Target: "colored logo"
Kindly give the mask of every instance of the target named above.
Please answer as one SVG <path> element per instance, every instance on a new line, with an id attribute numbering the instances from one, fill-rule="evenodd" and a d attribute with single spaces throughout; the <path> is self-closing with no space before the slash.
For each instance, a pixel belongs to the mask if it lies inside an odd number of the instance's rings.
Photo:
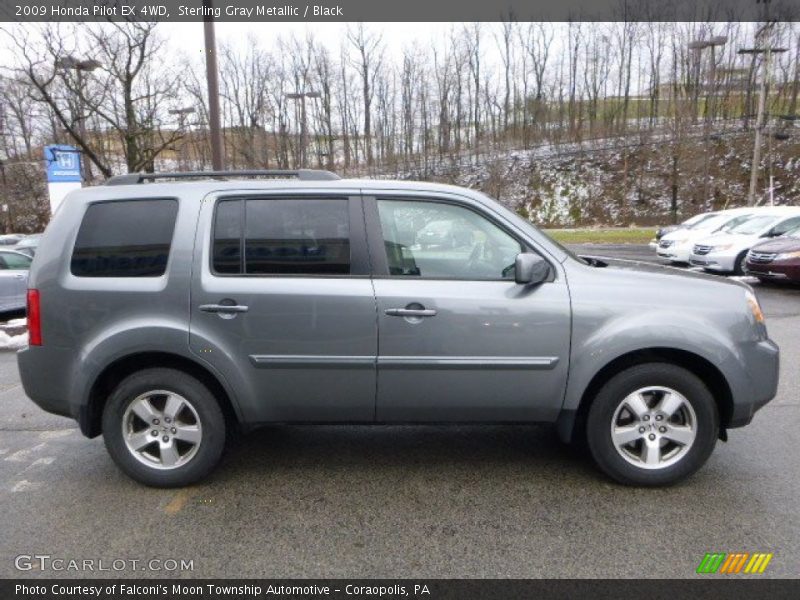
<path id="1" fill-rule="evenodd" d="M 764 573 L 773 556 L 773 553 L 743 553 L 706 553 L 696 571 L 699 574 L 711 574 L 715 573 L 722 574 L 759 574 Z"/>
<path id="2" fill-rule="evenodd" d="M 47 180 L 50 183 L 69 182 L 79 182 L 82 180 L 80 162 L 80 153 L 76 147 L 65 145 L 49 145 L 44 147 L 44 155 L 46 163 L 47 173 Z"/>

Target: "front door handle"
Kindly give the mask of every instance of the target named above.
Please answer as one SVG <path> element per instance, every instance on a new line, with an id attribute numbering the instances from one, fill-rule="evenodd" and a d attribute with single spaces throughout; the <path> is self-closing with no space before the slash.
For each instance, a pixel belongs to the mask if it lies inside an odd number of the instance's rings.
<path id="1" fill-rule="evenodd" d="M 433 309 L 419 309 L 397 308 L 391 308 L 384 311 L 387 316 L 410 317 L 432 317 L 437 315 L 437 311 Z"/>
<path id="2" fill-rule="evenodd" d="M 199 305 L 199 310 L 211 313 L 244 313 L 248 311 L 248 306 L 240 305 L 207 304 Z"/>

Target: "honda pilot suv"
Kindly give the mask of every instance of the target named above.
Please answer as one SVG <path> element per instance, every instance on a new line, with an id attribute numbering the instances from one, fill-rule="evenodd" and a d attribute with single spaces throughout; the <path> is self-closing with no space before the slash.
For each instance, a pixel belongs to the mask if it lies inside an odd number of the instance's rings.
<path id="1" fill-rule="evenodd" d="M 28 292 L 29 346 L 17 355 L 26 394 L 46 411 L 75 418 L 86 437 L 102 435 L 111 457 L 128 476 L 152 486 L 182 486 L 203 478 L 215 467 L 231 434 L 269 423 L 554 423 L 563 441 L 584 441 L 599 468 L 620 483 L 663 486 L 696 472 L 728 429 L 743 426 L 776 394 L 779 349 L 768 337 L 759 305 L 748 285 L 662 267 L 575 257 L 525 220 L 475 190 L 425 183 L 340 179 L 330 172 L 303 170 L 289 172 L 131 174 L 69 194 L 46 230 L 33 263 Z M 458 231 L 458 243 L 423 243 L 431 222 L 437 231 Z"/>

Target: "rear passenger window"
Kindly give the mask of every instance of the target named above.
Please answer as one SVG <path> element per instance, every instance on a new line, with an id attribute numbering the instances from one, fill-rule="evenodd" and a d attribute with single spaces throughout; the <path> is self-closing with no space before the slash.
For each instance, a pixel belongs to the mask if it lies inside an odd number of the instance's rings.
<path id="1" fill-rule="evenodd" d="M 218 204 L 215 219 L 213 246 L 213 267 L 215 272 L 221 274 L 274 275 L 343 275 L 351 272 L 348 199 L 253 199 L 249 200 L 223 200 Z"/>
<path id="2" fill-rule="evenodd" d="M 80 277 L 156 277 L 165 274 L 179 204 L 172 198 L 151 200 L 110 201 L 90 205 L 85 214 L 77 238 L 71 260 L 71 273 Z"/>

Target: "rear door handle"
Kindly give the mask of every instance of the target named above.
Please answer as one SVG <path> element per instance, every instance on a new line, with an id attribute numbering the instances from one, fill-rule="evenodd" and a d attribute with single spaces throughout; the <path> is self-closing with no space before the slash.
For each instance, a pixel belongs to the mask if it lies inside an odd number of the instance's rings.
<path id="1" fill-rule="evenodd" d="M 432 317 L 437 315 L 437 311 L 433 309 L 418 309 L 396 308 L 391 308 L 384 311 L 387 316 L 410 317 Z"/>
<path id="2" fill-rule="evenodd" d="M 244 313 L 248 311 L 248 306 L 240 305 L 205 304 L 198 306 L 200 311 L 212 313 Z"/>

